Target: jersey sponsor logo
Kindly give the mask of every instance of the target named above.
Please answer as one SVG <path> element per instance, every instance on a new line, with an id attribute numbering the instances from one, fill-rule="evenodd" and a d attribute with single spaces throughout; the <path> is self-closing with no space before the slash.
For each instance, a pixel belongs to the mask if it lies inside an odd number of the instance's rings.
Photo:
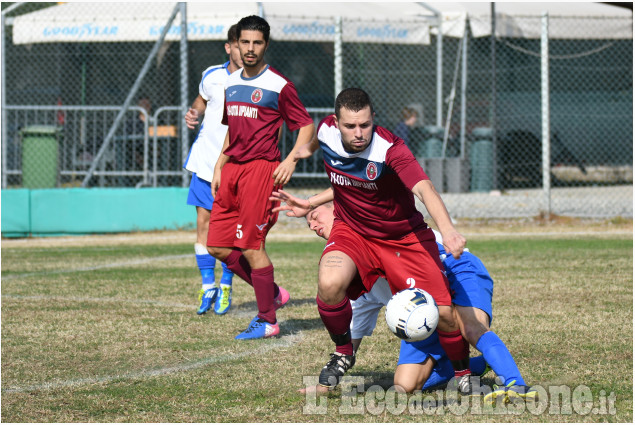
<path id="1" fill-rule="evenodd" d="M 343 165 L 343 163 L 341 161 L 337 160 L 331 160 L 331 162 L 332 166 Z"/>
<path id="2" fill-rule="evenodd" d="M 244 105 L 227 105 L 227 115 L 229 116 L 244 117 L 256 119 L 258 118 L 258 108 Z"/>
<path id="3" fill-rule="evenodd" d="M 378 171 L 377 166 L 374 162 L 369 162 L 366 168 L 366 175 L 369 180 L 374 180 L 376 179 L 378 175 Z"/>
<path id="4" fill-rule="evenodd" d="M 237 92 L 238 91 L 234 90 L 232 92 L 228 94 L 228 97 L 232 97 L 233 95 L 237 93 Z"/>
<path id="5" fill-rule="evenodd" d="M 259 88 L 258 88 L 254 90 L 251 95 L 251 101 L 255 103 L 257 103 L 261 101 L 263 97 L 263 91 Z"/>
<path id="6" fill-rule="evenodd" d="M 351 179 L 346 176 L 341 175 L 331 171 L 330 176 L 331 183 L 335 185 L 345 186 L 349 186 L 371 190 L 378 190 L 377 184 L 373 182 L 368 182 Z"/>

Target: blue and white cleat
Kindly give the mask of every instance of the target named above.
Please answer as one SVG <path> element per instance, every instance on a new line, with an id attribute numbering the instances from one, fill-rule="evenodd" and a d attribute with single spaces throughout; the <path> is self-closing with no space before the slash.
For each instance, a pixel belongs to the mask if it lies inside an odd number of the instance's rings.
<path id="1" fill-rule="evenodd" d="M 218 291 L 218 295 L 216 298 L 214 305 L 214 310 L 217 315 L 221 315 L 226 314 L 229 310 L 231 306 L 232 294 L 232 285 L 228 285 L 220 284 L 220 287 Z"/>
<path id="2" fill-rule="evenodd" d="M 199 315 L 205 314 L 209 310 L 210 310 L 217 296 L 218 288 L 215 287 L 211 289 L 207 290 L 201 289 L 199 293 L 199 307 L 197 313 Z"/>
<path id="3" fill-rule="evenodd" d="M 249 339 L 254 339 L 267 338 L 272 337 L 278 335 L 280 331 L 278 323 L 272 324 L 256 316 L 250 323 L 247 329 L 234 338 L 238 340 Z"/>

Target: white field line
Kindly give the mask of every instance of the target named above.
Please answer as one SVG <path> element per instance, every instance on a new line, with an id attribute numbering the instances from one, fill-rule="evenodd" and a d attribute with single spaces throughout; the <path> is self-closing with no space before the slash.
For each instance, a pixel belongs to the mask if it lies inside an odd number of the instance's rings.
<path id="1" fill-rule="evenodd" d="M 123 267 L 145 264 L 160 261 L 167 261 L 177 259 L 188 258 L 194 256 L 191 254 L 183 254 L 177 255 L 166 256 L 147 258 L 130 261 L 105 264 L 96 266 L 76 268 L 74 269 L 52 270 L 28 273 L 21 273 L 5 275 L 1 277 L 2 281 L 25 277 L 40 276 L 79 272 L 92 271 L 104 269 Z"/>
<path id="2" fill-rule="evenodd" d="M 172 303 L 152 300 L 138 299 L 130 299 L 98 297 L 78 297 L 68 296 L 32 295 L 2 294 L 3 299 L 41 300 L 54 301 L 66 301 L 86 303 L 112 303 L 121 304 L 126 303 L 138 305 L 139 304 L 145 304 L 159 307 L 181 309 L 194 311 L 198 305 L 194 302 L 190 304 Z M 238 318 L 252 318 L 258 312 L 255 310 L 242 308 L 239 306 L 233 306 L 229 314 Z"/>
<path id="3" fill-rule="evenodd" d="M 179 365 L 157 369 L 151 369 L 106 376 L 53 381 L 36 385 L 17 387 L 10 387 L 2 388 L 2 393 L 20 393 L 47 390 L 53 390 L 61 388 L 76 387 L 84 385 L 101 384 L 121 380 L 141 379 L 167 375 L 185 372 L 201 368 L 212 364 L 228 362 L 250 356 L 262 354 L 280 348 L 286 348 L 292 346 L 301 342 L 303 337 L 302 332 L 298 332 L 281 338 L 280 340 L 270 344 L 265 345 L 253 350 L 229 355 L 213 356 L 198 361 L 185 363 Z"/>
<path id="4" fill-rule="evenodd" d="M 115 303 L 119 304 L 123 303 L 138 304 L 144 304 L 153 305 L 161 307 L 183 309 L 194 309 L 195 307 L 194 303 L 188 304 L 170 303 L 152 300 L 128 299 L 117 298 L 77 297 L 42 295 L 35 295 L 31 296 L 25 295 L 2 294 L 2 298 L 6 298 L 30 300 L 68 301 L 84 303 Z"/>

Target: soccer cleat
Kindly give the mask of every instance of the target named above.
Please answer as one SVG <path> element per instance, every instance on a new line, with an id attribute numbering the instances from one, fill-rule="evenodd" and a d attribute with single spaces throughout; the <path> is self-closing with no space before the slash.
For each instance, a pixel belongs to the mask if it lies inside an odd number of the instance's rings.
<path id="1" fill-rule="evenodd" d="M 526 385 L 516 385 L 514 380 L 506 386 L 507 391 L 506 392 L 507 400 L 521 399 L 528 400 L 535 400 L 538 396 L 538 392 L 530 387 Z"/>
<path id="2" fill-rule="evenodd" d="M 279 326 L 277 322 L 273 324 L 269 323 L 262 319 L 261 320 L 257 315 L 250 323 L 247 329 L 234 338 L 239 340 L 248 339 L 255 339 L 266 338 L 278 335 L 280 331 Z"/>
<path id="3" fill-rule="evenodd" d="M 217 287 L 211 289 L 205 290 L 201 289 L 199 293 L 199 307 L 197 313 L 199 315 L 205 314 L 212 306 L 216 298 L 218 289 Z"/>
<path id="4" fill-rule="evenodd" d="M 496 400 L 503 400 L 507 402 L 520 399 L 527 400 L 533 400 L 537 398 L 538 392 L 530 387 L 526 385 L 516 385 L 514 380 L 505 386 L 494 385 L 493 390 L 491 393 L 485 396 L 484 401 L 493 403 Z"/>
<path id="5" fill-rule="evenodd" d="M 488 386 L 480 386 L 480 378 L 472 376 L 468 374 L 455 378 L 456 388 L 461 396 L 478 397 L 487 397 L 491 392 Z"/>
<path id="6" fill-rule="evenodd" d="M 231 306 L 232 294 L 232 285 L 228 285 L 220 284 L 219 293 L 216 298 L 214 306 L 214 310 L 216 314 L 220 315 L 224 314 L 228 312 Z"/>
<path id="7" fill-rule="evenodd" d="M 331 389 L 335 388 L 339 384 L 340 380 L 350 368 L 354 367 L 355 361 L 355 355 L 346 355 L 336 352 L 330 354 L 331 358 L 321 371 L 319 378 L 319 385 Z"/>
<path id="8" fill-rule="evenodd" d="M 290 295 L 288 291 L 283 288 L 279 286 L 279 294 L 274 299 L 274 306 L 275 310 L 277 310 L 285 306 L 288 302 L 290 298 Z"/>
<path id="9" fill-rule="evenodd" d="M 471 395 L 470 375 L 464 375 L 456 378 L 457 389 L 461 395 Z"/>

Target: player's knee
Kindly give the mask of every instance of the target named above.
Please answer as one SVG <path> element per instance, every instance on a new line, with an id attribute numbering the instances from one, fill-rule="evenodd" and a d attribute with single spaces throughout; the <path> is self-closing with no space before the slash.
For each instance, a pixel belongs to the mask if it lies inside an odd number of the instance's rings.
<path id="1" fill-rule="evenodd" d="M 482 335 L 488 331 L 489 329 L 479 322 L 473 322 L 465 323 L 464 321 L 464 331 L 465 335 L 464 336 L 467 341 L 474 346 L 476 346 L 476 344 Z"/>
<path id="2" fill-rule="evenodd" d="M 394 381 L 394 388 L 396 392 L 401 393 L 412 393 L 417 390 L 422 388 L 418 386 L 416 382 L 411 378 L 407 378 L 395 376 Z"/>
<path id="3" fill-rule="evenodd" d="M 439 306 L 439 322 L 438 326 L 440 330 L 445 331 L 452 331 L 458 329 L 459 325 L 454 316 L 451 306 Z"/>
<path id="4" fill-rule="evenodd" d="M 210 255 L 216 258 L 222 260 L 220 261 L 224 260 L 223 255 L 226 248 L 218 247 L 212 247 L 208 246 L 207 249 Z"/>
<path id="5" fill-rule="evenodd" d="M 343 300 L 345 296 L 346 292 L 346 286 L 341 280 L 333 279 L 329 279 L 320 277 L 318 284 L 318 295 L 321 300 L 327 304 L 332 305 L 337 304 Z"/>

